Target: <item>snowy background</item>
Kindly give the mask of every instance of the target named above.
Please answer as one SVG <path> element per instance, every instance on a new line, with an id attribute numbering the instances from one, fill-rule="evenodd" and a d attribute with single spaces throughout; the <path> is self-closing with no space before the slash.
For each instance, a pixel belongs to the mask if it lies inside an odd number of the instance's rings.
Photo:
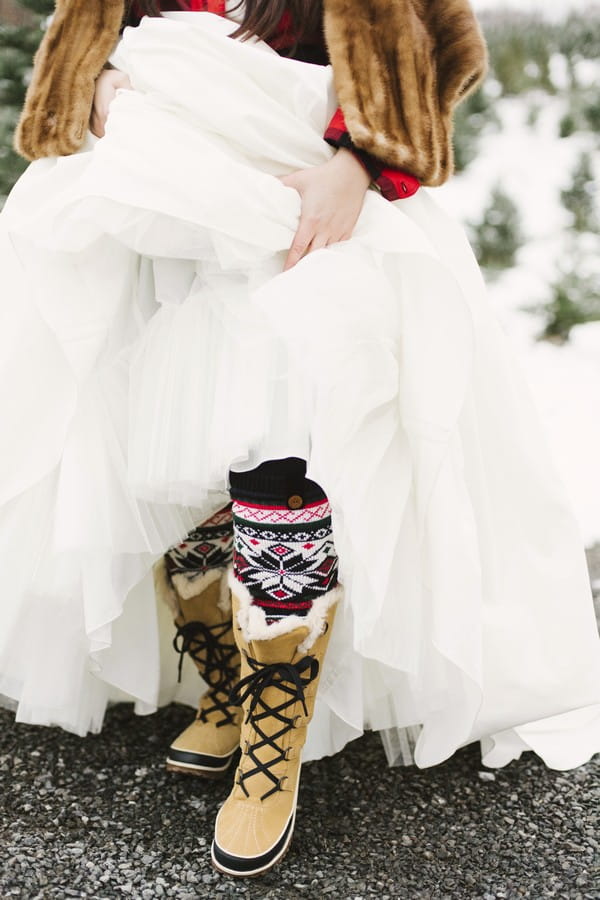
<path id="1" fill-rule="evenodd" d="M 469 148 L 472 157 L 464 171 L 435 193 L 439 202 L 468 227 L 475 244 L 493 190 L 498 188 L 515 206 L 507 231 L 518 231 L 514 258 L 498 268 L 484 267 L 494 308 L 507 333 L 530 385 L 550 440 L 555 460 L 569 491 L 587 546 L 600 541 L 600 320 L 600 266 L 600 246 L 598 235 L 599 120 L 579 121 L 581 107 L 599 100 L 600 54 L 588 59 L 575 42 L 566 54 L 549 45 L 547 74 L 541 77 L 539 61 L 524 63 L 532 77 L 531 87 L 512 92 L 491 73 L 483 92 L 486 99 L 483 114 L 477 109 L 470 124 L 476 135 L 476 148 Z M 561 281 L 573 300 L 586 307 L 582 317 L 592 320 L 571 327 L 563 322 L 562 338 L 539 340 L 547 325 L 549 312 Z M 586 8 L 599 26 L 600 5 L 554 0 L 543 4 L 518 0 L 503 4 L 502 9 L 543 10 L 546 20 L 563 21 L 568 10 Z M 511 16 L 481 14 L 488 39 L 503 29 Z M 575 205 L 560 195 L 573 189 L 577 171 L 586 157 L 590 171 L 575 186 Z M 502 228 L 503 210 L 495 209 L 498 242 L 507 238 Z M 492 0 L 475 0 L 477 12 L 499 8 Z M 578 193 L 588 221 L 575 223 Z M 458 122 L 458 143 L 465 136 Z"/>
<path id="2" fill-rule="evenodd" d="M 570 11 L 585 11 L 594 5 L 590 0 L 471 0 L 472 6 L 477 13 L 492 10 L 514 10 L 524 12 L 532 12 L 540 14 L 545 18 L 551 18 L 555 20 L 559 20 L 565 17 Z"/>

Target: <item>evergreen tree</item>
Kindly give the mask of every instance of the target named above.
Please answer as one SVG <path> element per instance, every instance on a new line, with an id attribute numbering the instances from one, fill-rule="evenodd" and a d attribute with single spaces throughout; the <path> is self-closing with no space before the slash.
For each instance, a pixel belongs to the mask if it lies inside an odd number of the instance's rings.
<path id="1" fill-rule="evenodd" d="M 559 125 L 559 134 L 560 138 L 570 137 L 578 129 L 578 122 L 572 110 L 569 110 L 561 119 Z"/>
<path id="2" fill-rule="evenodd" d="M 558 50 L 569 59 L 586 59 L 597 60 L 600 56 L 600 7 L 590 4 L 589 8 L 583 13 L 573 12 L 567 17 L 566 21 L 557 28 Z"/>
<path id="3" fill-rule="evenodd" d="M 494 188 L 489 202 L 484 211 L 482 221 L 475 225 L 471 225 L 472 241 L 476 255 L 481 266 L 490 269 L 502 269 L 514 266 L 516 253 L 522 243 L 520 219 L 516 205 L 499 185 Z"/>
<path id="4" fill-rule="evenodd" d="M 589 92 L 589 98 L 584 99 L 583 114 L 584 120 L 589 130 L 596 133 L 600 132 L 600 98 L 596 87 Z"/>
<path id="5" fill-rule="evenodd" d="M 459 106 L 455 117 L 454 138 L 454 147 L 455 167 L 457 172 L 463 171 L 477 154 L 478 141 L 485 128 L 498 129 L 500 123 L 493 103 L 483 87 L 471 95 Z"/>
<path id="6" fill-rule="evenodd" d="M 550 77 L 550 58 L 552 53 L 556 51 L 558 43 L 555 26 L 541 18 L 536 14 L 520 13 L 515 11 L 492 11 L 481 15 L 489 48 L 492 73 L 501 85 L 503 94 L 508 95 L 517 95 L 533 88 L 540 88 L 549 93 L 554 93 L 554 86 Z"/>
<path id="7" fill-rule="evenodd" d="M 571 186 L 561 192 L 561 199 L 564 206 L 573 215 L 573 228 L 578 232 L 595 231 L 597 222 L 595 198 L 595 184 L 590 155 L 584 152 L 580 157 L 573 173 Z"/>
<path id="8" fill-rule="evenodd" d="M 17 178 L 27 165 L 12 149 L 12 137 L 24 99 L 31 68 L 32 60 L 43 33 L 43 26 L 46 18 L 53 8 L 53 0 L 19 0 L 19 5 L 30 14 L 29 23 L 21 26 L 13 26 L 0 23 L 0 201 L 5 197 Z"/>
<path id="9" fill-rule="evenodd" d="M 596 276 L 585 276 L 580 274 L 579 267 L 561 275 L 551 289 L 551 298 L 548 303 L 531 311 L 541 312 L 545 320 L 544 330 L 539 338 L 564 344 L 569 338 L 571 329 L 577 325 L 600 320 L 600 279 Z"/>

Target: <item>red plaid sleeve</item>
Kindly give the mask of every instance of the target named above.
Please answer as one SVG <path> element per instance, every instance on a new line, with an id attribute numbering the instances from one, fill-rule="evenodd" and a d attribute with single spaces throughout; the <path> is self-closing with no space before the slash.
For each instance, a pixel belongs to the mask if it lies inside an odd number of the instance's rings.
<path id="1" fill-rule="evenodd" d="M 403 171 L 385 166 L 370 154 L 355 147 L 346 126 L 342 109 L 338 108 L 325 132 L 324 139 L 334 147 L 344 147 L 352 151 L 364 166 L 374 182 L 379 188 L 384 198 L 393 201 L 411 196 L 420 188 L 420 181 L 412 175 Z"/>

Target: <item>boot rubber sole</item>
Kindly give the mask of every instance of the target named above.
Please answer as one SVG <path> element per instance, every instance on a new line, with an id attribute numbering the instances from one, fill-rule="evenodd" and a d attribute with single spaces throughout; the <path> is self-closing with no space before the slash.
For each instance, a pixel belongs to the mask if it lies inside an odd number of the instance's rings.
<path id="1" fill-rule="evenodd" d="M 215 756 L 208 754 L 202 754 L 189 751 L 170 749 L 166 761 L 166 770 L 184 774 L 217 779 L 228 770 L 238 748 L 236 747 L 228 756 Z"/>
<path id="2" fill-rule="evenodd" d="M 267 872 L 285 857 L 289 850 L 294 830 L 296 810 L 295 809 L 282 835 L 279 840 L 270 851 L 258 857 L 236 857 L 226 853 L 220 849 L 214 840 L 211 849 L 211 858 L 213 866 L 220 873 L 236 877 L 257 877 Z"/>

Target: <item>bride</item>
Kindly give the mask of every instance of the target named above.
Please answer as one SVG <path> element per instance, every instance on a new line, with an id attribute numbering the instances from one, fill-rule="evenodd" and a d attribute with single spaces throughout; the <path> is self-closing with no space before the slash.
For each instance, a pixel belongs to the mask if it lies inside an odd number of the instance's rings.
<path id="1" fill-rule="evenodd" d="M 577 767 L 600 749 L 600 654 L 581 540 L 526 385 L 491 312 L 472 252 L 459 226 L 442 212 L 429 188 L 451 175 L 451 113 L 485 70 L 485 46 L 466 0 L 347 3 L 334 0 L 246 0 L 246 4 L 196 3 L 160 14 L 151 2 L 137 4 L 121 34 L 122 0 L 61 0 L 38 55 L 17 141 L 32 163 L 14 189 L 0 218 L 1 301 L 0 632 L 0 691 L 16 703 L 18 721 L 98 732 L 108 702 L 128 699 L 142 715 L 174 699 L 197 706 L 199 670 L 205 687 L 195 720 L 167 751 L 168 768 L 202 776 L 226 773 L 241 748 L 230 796 L 219 814 L 212 854 L 216 867 L 237 876 L 265 872 L 287 852 L 294 823 L 301 762 L 334 753 L 368 728 L 380 731 L 390 762 L 434 766 L 471 741 L 480 740 L 484 764 L 501 767 L 531 749 L 553 768 Z M 186 666 L 173 663 L 173 636 Z"/>

